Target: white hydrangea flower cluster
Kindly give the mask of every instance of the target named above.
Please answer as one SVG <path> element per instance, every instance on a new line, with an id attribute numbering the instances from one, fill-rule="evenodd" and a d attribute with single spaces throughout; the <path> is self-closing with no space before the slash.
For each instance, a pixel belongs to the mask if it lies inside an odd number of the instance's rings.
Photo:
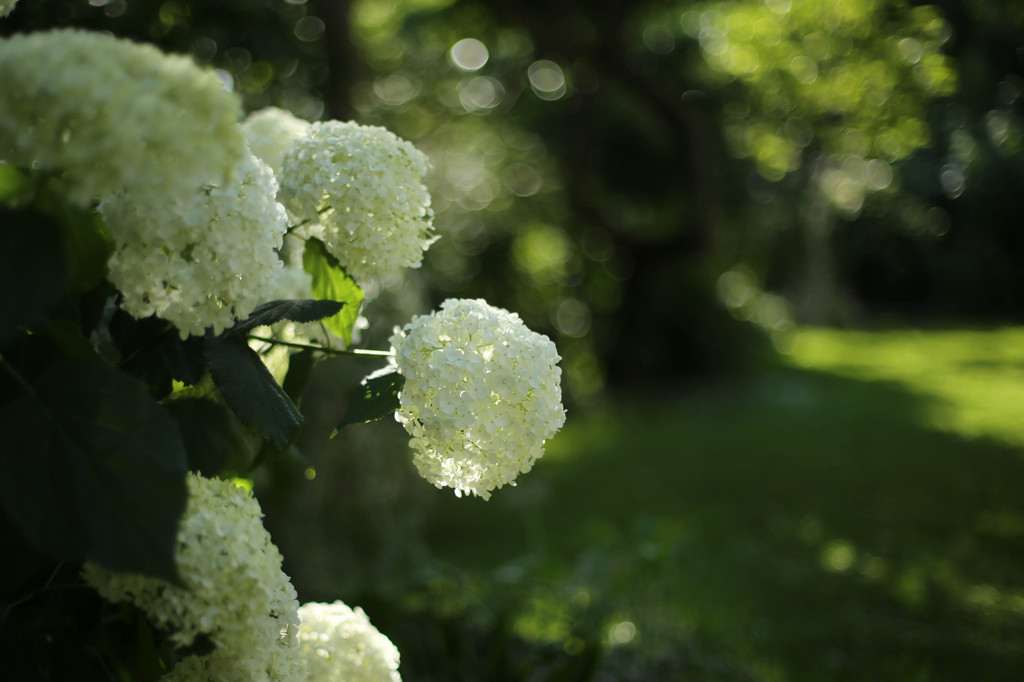
<path id="1" fill-rule="evenodd" d="M 217 648 L 211 655 L 186 659 L 181 672 L 173 673 L 172 679 L 213 679 L 225 681 L 280 680 L 304 680 L 299 657 L 298 636 L 299 621 L 297 595 L 287 575 L 282 570 L 282 557 L 261 522 L 262 513 L 254 496 L 230 482 L 190 474 L 187 480 L 189 498 L 178 532 L 177 567 L 186 587 L 178 587 L 158 578 L 114 572 L 92 563 L 86 563 L 82 576 L 105 598 L 113 602 L 131 601 L 161 626 L 172 630 L 171 640 L 177 645 L 189 646 L 199 634 L 207 634 Z"/>
<path id="2" fill-rule="evenodd" d="M 356 280 L 394 275 L 402 268 L 419 268 L 425 250 L 433 243 L 429 192 L 422 182 L 429 166 L 426 156 L 411 144 L 382 127 L 360 125 L 350 122 L 328 121 L 312 124 L 306 135 L 295 138 L 282 163 L 280 178 L 282 203 L 298 220 L 323 227 L 323 239 L 329 250 Z"/>
<path id="3" fill-rule="evenodd" d="M 297 117 L 285 110 L 275 107 L 268 107 L 252 113 L 241 124 L 251 151 L 273 169 L 276 173 L 280 173 L 284 156 L 294 140 L 308 131 L 310 123 Z"/>
<path id="4" fill-rule="evenodd" d="M 449 486 L 459 495 L 469 492 L 488 500 L 491 490 L 513 483 L 518 474 L 527 472 L 543 453 L 544 443 L 564 424 L 565 414 L 561 400 L 559 356 L 551 339 L 528 329 L 517 315 L 478 300 L 448 299 L 435 314 L 415 317 L 403 330 L 397 329 L 390 340 L 396 366 L 405 379 L 396 416 L 410 435 L 415 465 L 422 476 L 439 488 Z"/>
<path id="5" fill-rule="evenodd" d="M 67 29 L 16 35 L 0 40 L 0 159 L 45 171 L 62 172 L 69 199 L 83 205 L 116 191 L 141 189 L 167 196 L 187 195 L 211 180 L 222 182 L 245 156 L 246 146 L 239 124 L 241 109 L 239 98 L 225 91 L 213 72 L 201 69 L 188 57 L 165 55 L 156 48 L 103 34 Z"/>
<path id="6" fill-rule="evenodd" d="M 170 203 L 166 197 L 147 193 L 118 193 L 103 201 L 99 207 L 117 243 L 109 263 L 110 279 L 125 296 L 121 307 L 138 318 L 155 314 L 174 323 L 183 336 L 202 333 L 209 326 L 217 333 L 244 318 L 276 288 L 283 266 L 277 253 L 287 228 L 287 216 L 283 207 L 275 201 L 277 184 L 272 170 L 250 153 L 236 170 L 234 180 L 221 187 L 212 186 Z"/>
<path id="7" fill-rule="evenodd" d="M 160 682 L 306 682 L 308 678 L 302 658 L 297 646 L 290 643 L 286 649 L 273 653 L 267 663 L 266 670 L 254 670 L 242 652 L 223 652 L 218 649 L 206 656 L 190 655 L 179 661 L 172 670 L 160 678 Z"/>
<path id="8" fill-rule="evenodd" d="M 374 628 L 361 608 L 352 609 L 342 602 L 338 601 L 331 604 L 321 603 L 306 603 L 298 610 L 301 621 L 299 636 L 302 661 L 310 682 L 331 682 L 339 679 L 348 682 L 401 682 L 398 670 L 400 660 L 399 651 L 387 637 Z"/>

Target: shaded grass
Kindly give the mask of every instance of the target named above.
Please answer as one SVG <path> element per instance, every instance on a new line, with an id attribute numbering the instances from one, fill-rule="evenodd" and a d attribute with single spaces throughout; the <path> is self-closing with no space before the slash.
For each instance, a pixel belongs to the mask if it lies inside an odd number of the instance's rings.
<path id="1" fill-rule="evenodd" d="M 425 527 L 427 543 L 437 558 L 525 598 L 519 631 L 548 639 L 570 636 L 573 614 L 595 599 L 605 604 L 605 625 L 628 621 L 636 628 L 635 646 L 669 647 L 682 636 L 708 641 L 766 680 L 1007 680 L 1024 670 L 1024 467 L 1022 427 L 1016 422 L 1021 330 L 990 332 L 857 334 L 817 330 L 797 339 L 791 364 L 750 381 L 706 387 L 669 400 L 634 399 L 573 416 L 537 468 L 514 489 L 499 491 L 490 503 L 441 497 L 432 503 Z"/>

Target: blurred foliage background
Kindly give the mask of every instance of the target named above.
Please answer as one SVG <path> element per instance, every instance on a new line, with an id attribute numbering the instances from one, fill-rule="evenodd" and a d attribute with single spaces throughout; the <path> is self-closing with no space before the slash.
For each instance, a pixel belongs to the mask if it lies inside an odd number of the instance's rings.
<path id="1" fill-rule="evenodd" d="M 438 234 L 421 270 L 371 291 L 365 345 L 382 347 L 392 327 L 450 297 L 479 297 L 519 313 L 530 327 L 554 338 L 562 353 L 570 421 L 535 471 L 488 503 L 452 498 L 417 479 L 397 426 L 378 422 L 327 439 L 346 398 L 335 388 L 369 370 L 354 360 L 325 362 L 304 401 L 303 459 L 275 462 L 276 474 L 256 487 L 301 598 L 360 603 L 400 648 L 407 680 L 1010 680 L 1024 668 L 1023 350 L 1022 217 L 1024 213 L 1024 4 L 1015 0 L 941 0 L 929 4 L 891 0 L 568 0 L 554 5 L 536 0 L 22 0 L 0 33 L 73 25 L 154 43 L 213 67 L 251 111 L 273 104 L 310 120 L 337 118 L 387 126 L 428 153 Z"/>

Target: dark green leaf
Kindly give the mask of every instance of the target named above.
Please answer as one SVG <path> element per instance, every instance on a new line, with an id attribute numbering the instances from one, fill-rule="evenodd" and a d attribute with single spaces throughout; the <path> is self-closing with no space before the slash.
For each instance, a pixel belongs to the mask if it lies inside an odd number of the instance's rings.
<path id="1" fill-rule="evenodd" d="M 5 441 L 0 453 L 0 498 L 9 518 L 35 546 L 59 559 L 75 561 L 91 559 L 113 570 L 141 573 L 178 581 L 174 559 L 177 529 L 186 502 L 186 457 L 176 423 L 133 379 L 105 365 L 67 360 L 50 368 L 35 380 L 33 395 L 25 394 L 0 410 L 0 429 Z"/>
<path id="2" fill-rule="evenodd" d="M 316 352 L 307 348 L 290 355 L 288 369 L 283 382 L 283 389 L 296 404 L 300 404 L 301 398 L 310 377 L 316 361 Z"/>
<path id="3" fill-rule="evenodd" d="M 178 331 L 171 323 L 156 317 L 150 317 L 139 320 L 118 309 L 109 325 L 109 334 L 116 345 L 117 352 L 121 359 L 120 368 L 145 382 L 156 398 L 163 398 L 172 391 L 172 380 L 177 380 L 187 385 L 194 385 L 201 380 L 205 365 L 201 338 L 189 337 L 183 340 Z"/>
<path id="4" fill-rule="evenodd" d="M 346 304 L 340 301 L 312 300 L 276 300 L 258 306 L 246 320 L 237 323 L 227 332 L 236 332 L 273 324 L 282 320 L 288 320 L 301 323 L 312 322 L 336 315 Z"/>
<path id="5" fill-rule="evenodd" d="M 304 469 L 309 466 L 308 462 L 304 454 L 293 444 L 283 449 L 278 449 L 268 441 L 263 441 L 262 445 L 246 473 L 256 470 L 270 459 L 275 467 L 271 469 L 271 476 L 277 480 L 283 467 L 288 468 L 299 466 Z"/>
<path id="6" fill-rule="evenodd" d="M 214 477 L 227 470 L 239 472 L 247 467 L 251 454 L 245 432 L 230 409 L 218 402 L 200 398 L 185 398 L 168 401 L 165 406 L 177 422 L 181 433 L 190 470 L 197 471 L 207 477 Z"/>
<path id="7" fill-rule="evenodd" d="M 53 218 L 34 211 L 17 211 L 0 206 L 0 320 L 0 345 L 11 339 L 19 327 L 31 327 L 43 321 L 51 308 L 64 297 L 67 287 L 67 274 L 65 264 L 64 244 L 60 226 Z"/>
<path id="8" fill-rule="evenodd" d="M 309 239 L 306 243 L 303 259 L 303 268 L 312 278 L 312 294 L 320 299 L 344 302 L 345 306 L 338 314 L 324 320 L 325 326 L 332 332 L 342 338 L 347 346 L 351 345 L 353 328 L 358 317 L 359 309 L 364 297 L 364 292 L 344 270 L 322 242 L 316 239 Z"/>
<path id="9" fill-rule="evenodd" d="M 399 394 L 405 382 L 404 378 L 394 367 L 386 367 L 366 377 L 351 395 L 346 412 L 332 434 L 336 435 L 339 430 L 350 424 L 363 423 L 379 419 L 393 413 L 400 407 Z"/>
<path id="10" fill-rule="evenodd" d="M 247 346 L 245 340 L 237 336 L 217 337 L 209 335 L 204 340 L 205 353 L 215 382 L 230 406 L 244 423 L 258 430 L 280 450 L 285 448 L 295 435 L 304 420 L 294 403 L 274 379 L 257 354 Z"/>
<path id="11" fill-rule="evenodd" d="M 57 346 L 64 355 L 88 361 L 99 362 L 100 359 L 91 343 L 83 334 L 77 324 L 67 319 L 58 318 L 48 321 L 38 329 L 38 333 L 46 335 Z"/>
<path id="12" fill-rule="evenodd" d="M 49 576 L 61 563 L 45 554 L 29 543 L 21 532 L 4 514 L 0 513 L 0 603 L 10 604 L 37 587 L 40 576 Z"/>
<path id="13" fill-rule="evenodd" d="M 108 276 L 107 262 L 114 249 L 114 240 L 98 213 L 85 211 L 56 200 L 47 204 L 48 210 L 58 219 L 63 231 L 70 292 L 74 295 L 80 295 L 88 291 Z"/>

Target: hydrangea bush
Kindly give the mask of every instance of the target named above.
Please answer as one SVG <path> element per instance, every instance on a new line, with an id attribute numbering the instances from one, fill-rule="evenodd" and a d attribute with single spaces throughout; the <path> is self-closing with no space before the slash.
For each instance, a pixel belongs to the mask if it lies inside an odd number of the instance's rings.
<path id="1" fill-rule="evenodd" d="M 564 420 L 557 352 L 550 339 L 530 331 L 516 315 L 478 300 L 453 300 L 395 330 L 388 350 L 357 349 L 366 282 L 395 282 L 404 268 L 416 268 L 433 240 L 426 156 L 385 129 L 338 121 L 306 122 L 278 108 L 242 115 L 239 99 L 192 61 L 111 36 L 69 29 L 0 39 L 0 389 L 0 424 L 6 443 L 0 454 L 0 500 L 5 516 L 0 551 L 14 557 L 9 542 L 22 543 L 57 567 L 39 589 L 50 590 L 62 566 L 77 567 L 70 582 L 143 615 L 137 642 L 159 641 L 142 676 L 172 680 L 399 680 L 399 653 L 362 611 L 339 602 L 300 605 L 252 492 L 235 484 L 264 462 L 291 449 L 305 418 L 296 404 L 314 361 L 331 354 L 377 356 L 383 366 L 354 388 L 338 428 L 393 415 L 411 435 L 412 462 L 429 483 L 485 498 L 530 470 Z M 42 643 L 53 639 L 34 618 L 19 615 L 40 592 L 24 579 L 4 587 L 7 621 Z M 0 17 L 14 5 L 0 3 Z"/>

